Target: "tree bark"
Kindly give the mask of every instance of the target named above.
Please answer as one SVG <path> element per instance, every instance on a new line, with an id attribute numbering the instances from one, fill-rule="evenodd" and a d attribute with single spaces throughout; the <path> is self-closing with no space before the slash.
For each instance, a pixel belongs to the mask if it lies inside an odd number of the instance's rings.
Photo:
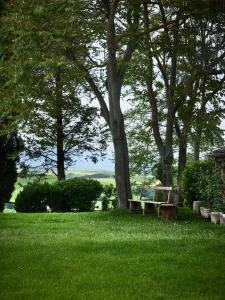
<path id="1" fill-rule="evenodd" d="M 175 117 L 173 101 L 174 100 L 172 95 L 173 91 L 173 87 L 172 85 L 169 89 L 170 96 L 167 99 L 167 104 L 168 110 L 167 114 L 166 131 L 166 137 L 164 141 L 164 147 L 163 168 L 163 184 L 166 186 L 172 186 L 173 184 L 173 176 L 172 172 L 173 158 L 173 140 L 174 120 L 174 115 Z"/>
<path id="2" fill-rule="evenodd" d="M 200 158 L 200 141 L 197 137 L 194 141 L 194 160 L 198 161 Z"/>
<path id="3" fill-rule="evenodd" d="M 128 199 L 132 198 L 131 190 L 129 168 L 129 159 L 127 143 L 124 121 L 124 117 L 122 113 L 120 105 L 121 89 L 121 79 L 113 63 L 116 64 L 114 57 L 111 57 L 112 64 L 108 65 L 108 70 L 107 74 L 108 82 L 108 91 L 110 114 L 110 128 L 113 142 L 115 157 L 115 175 L 116 185 L 118 197 L 118 208 L 128 208 Z M 114 55 L 112 52 L 112 56 Z"/>
<path id="4" fill-rule="evenodd" d="M 64 163 L 65 159 L 64 150 L 64 137 L 63 128 L 62 119 L 63 118 L 59 117 L 57 119 L 57 177 L 59 181 L 65 179 L 65 167 Z"/>
<path id="5" fill-rule="evenodd" d="M 57 166 L 57 177 L 59 181 L 65 179 L 65 165 L 64 140 L 63 117 L 63 104 L 62 84 L 60 76 L 60 74 L 57 74 L 55 80 L 56 83 L 55 88 L 56 111 L 56 138 Z"/>
<path id="6" fill-rule="evenodd" d="M 167 149 L 165 152 L 162 160 L 163 164 L 162 168 L 163 178 L 163 185 L 166 186 L 172 186 L 173 182 L 172 166 L 173 162 L 173 151 L 170 150 L 172 149 Z M 168 147 L 169 148 L 171 148 L 169 144 Z"/>
<path id="7" fill-rule="evenodd" d="M 177 180 L 178 196 L 178 203 L 183 203 L 182 190 L 182 178 L 183 172 L 185 168 L 187 160 L 187 149 L 188 139 L 189 125 L 188 123 L 183 121 L 183 128 L 182 130 L 177 120 L 176 118 L 175 122 L 175 126 L 176 132 L 178 138 L 179 146 L 178 166 Z"/>
<path id="8" fill-rule="evenodd" d="M 194 158 L 194 160 L 198 161 L 199 160 L 200 160 L 201 143 L 202 131 L 202 127 L 201 129 L 200 127 L 195 129 L 195 133 L 193 137 L 193 146 L 194 154 L 193 152 Z M 200 113 L 202 113 L 202 116 L 204 112 L 203 109 L 205 108 L 201 108 Z"/>
<path id="9" fill-rule="evenodd" d="M 131 191 L 130 183 L 129 164 L 128 151 L 127 142 L 124 125 L 124 121 L 121 113 L 120 117 L 115 120 L 111 128 L 112 135 L 115 155 L 115 176 L 117 191 L 119 197 L 118 202 L 118 208 L 124 208 L 128 207 L 128 199 L 132 198 Z"/>
<path id="10" fill-rule="evenodd" d="M 208 97 L 206 95 L 206 85 L 207 75 L 204 75 L 203 80 L 202 78 L 200 88 L 202 100 L 201 107 L 199 111 L 198 116 L 201 120 L 202 117 L 203 119 L 206 112 L 206 106 L 208 101 Z M 196 160 L 196 161 L 200 160 L 201 141 L 202 133 L 203 133 L 203 129 L 200 124 L 200 126 L 195 129 L 194 142 L 194 160 Z"/>
<path id="11" fill-rule="evenodd" d="M 182 190 L 182 178 L 183 172 L 185 168 L 187 160 L 187 138 L 185 135 L 183 138 L 179 139 L 179 150 L 178 167 L 177 183 L 178 189 L 178 201 L 179 203 L 183 203 Z"/>

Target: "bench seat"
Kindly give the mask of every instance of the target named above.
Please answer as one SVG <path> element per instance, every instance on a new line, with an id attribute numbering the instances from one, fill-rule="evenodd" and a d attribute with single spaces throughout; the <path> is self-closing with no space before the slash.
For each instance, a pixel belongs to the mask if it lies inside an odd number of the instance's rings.
<path id="1" fill-rule="evenodd" d="M 132 199 L 128 199 L 128 200 L 130 203 L 129 208 L 129 212 L 133 212 L 137 213 L 142 211 L 142 207 L 141 205 L 142 201 L 140 200 Z"/>

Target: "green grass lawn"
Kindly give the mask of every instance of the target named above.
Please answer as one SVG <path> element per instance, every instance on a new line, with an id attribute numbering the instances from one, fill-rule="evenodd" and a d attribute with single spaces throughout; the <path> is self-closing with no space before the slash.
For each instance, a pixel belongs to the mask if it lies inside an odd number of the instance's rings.
<path id="1" fill-rule="evenodd" d="M 225 299 L 225 226 L 213 225 L 204 220 L 194 217 L 188 209 L 181 209 L 179 222 L 164 221 L 154 217 L 130 214 L 126 211 L 119 211 L 84 213 L 40 214 L 0 214 L 0 300 L 19 299 L 91 299 L 183 299 L 210 300 Z"/>

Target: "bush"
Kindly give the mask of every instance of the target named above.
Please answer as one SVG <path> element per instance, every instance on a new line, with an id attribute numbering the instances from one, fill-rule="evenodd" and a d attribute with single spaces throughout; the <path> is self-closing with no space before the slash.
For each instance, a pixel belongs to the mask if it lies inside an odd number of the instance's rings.
<path id="1" fill-rule="evenodd" d="M 102 201 L 102 211 L 107 211 L 109 208 L 109 198 L 105 195 L 101 195 L 103 196 L 99 199 Z"/>
<path id="2" fill-rule="evenodd" d="M 90 179 L 76 178 L 66 180 L 54 183 L 55 184 L 41 183 L 33 182 L 24 187 L 23 191 L 20 192 L 16 199 L 15 207 L 18 212 L 46 212 L 46 206 L 48 205 L 52 211 L 57 212 L 67 212 L 75 210 L 78 211 L 90 211 L 94 210 L 95 202 L 99 196 L 103 189 L 101 184 L 97 181 Z"/>
<path id="3" fill-rule="evenodd" d="M 190 207 L 192 207 L 194 201 L 204 201 L 207 206 L 212 209 L 222 209 L 224 201 L 223 188 L 222 178 L 217 170 L 216 170 L 212 161 L 193 161 L 187 165 L 184 171 L 182 181 L 182 186 L 184 197 Z"/>
<path id="4" fill-rule="evenodd" d="M 64 212 L 73 210 L 80 211 L 93 211 L 94 209 L 95 203 L 97 199 L 101 193 L 103 189 L 101 183 L 95 180 L 90 179 L 78 178 L 74 178 L 54 183 L 54 189 L 48 202 L 48 204 L 52 211 L 60 211 Z"/>
<path id="5" fill-rule="evenodd" d="M 0 134 L 0 212 L 2 212 L 4 208 L 4 203 L 9 202 L 14 189 L 14 185 L 17 179 L 17 163 L 19 160 L 19 153 L 22 149 L 22 143 L 16 132 L 10 132 L 5 135 Z M 0 119 L 0 127 L 3 125 L 5 121 L 7 125 L 7 120 Z"/>
<path id="6" fill-rule="evenodd" d="M 64 183 L 65 182 L 68 180 L 63 180 L 65 181 L 61 181 L 53 183 L 52 186 L 53 187 L 51 192 L 49 195 L 47 203 L 49 206 L 52 212 L 70 212 L 72 209 L 72 204 L 71 197 L 72 196 L 68 195 L 68 189 Z"/>
<path id="7" fill-rule="evenodd" d="M 50 184 L 46 183 L 39 183 L 35 181 L 36 182 L 28 183 L 24 188 L 18 195 L 15 202 L 15 208 L 17 212 L 45 212 L 48 200 L 52 192 L 53 188 Z"/>
<path id="8" fill-rule="evenodd" d="M 113 208 L 115 208 L 115 201 L 117 202 L 116 194 L 116 190 L 113 184 L 108 184 L 103 186 L 103 192 L 99 200 L 102 201 L 102 211 L 108 211 L 110 200 L 112 203 Z"/>

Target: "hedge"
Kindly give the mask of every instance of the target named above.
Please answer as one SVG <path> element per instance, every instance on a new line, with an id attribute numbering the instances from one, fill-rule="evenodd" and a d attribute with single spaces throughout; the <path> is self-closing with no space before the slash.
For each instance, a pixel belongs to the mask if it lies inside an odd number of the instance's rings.
<path id="1" fill-rule="evenodd" d="M 204 201 L 206 206 L 212 209 L 224 210 L 224 199 L 223 190 L 224 188 L 223 181 L 219 172 L 215 167 L 212 161 L 205 160 L 203 161 L 193 161 L 188 164 L 185 169 L 183 173 L 182 182 L 182 186 L 184 197 L 190 207 L 192 207 L 194 201 Z"/>
<path id="2" fill-rule="evenodd" d="M 52 188 L 53 189 L 51 185 L 47 183 L 42 183 L 34 182 L 32 183 L 28 183 L 24 188 L 18 195 L 15 201 L 15 208 L 17 212 L 45 212 L 46 210 L 48 200 L 49 196 L 52 192 Z"/>
<path id="3" fill-rule="evenodd" d="M 45 212 L 48 205 L 52 211 L 57 212 L 84 211 L 90 211 L 94 210 L 95 204 L 97 200 L 103 189 L 101 183 L 95 180 L 90 179 L 78 178 L 71 179 L 60 181 L 52 184 L 44 183 L 31 183 L 26 186 L 19 194 L 16 199 L 16 210 L 19 212 Z"/>

